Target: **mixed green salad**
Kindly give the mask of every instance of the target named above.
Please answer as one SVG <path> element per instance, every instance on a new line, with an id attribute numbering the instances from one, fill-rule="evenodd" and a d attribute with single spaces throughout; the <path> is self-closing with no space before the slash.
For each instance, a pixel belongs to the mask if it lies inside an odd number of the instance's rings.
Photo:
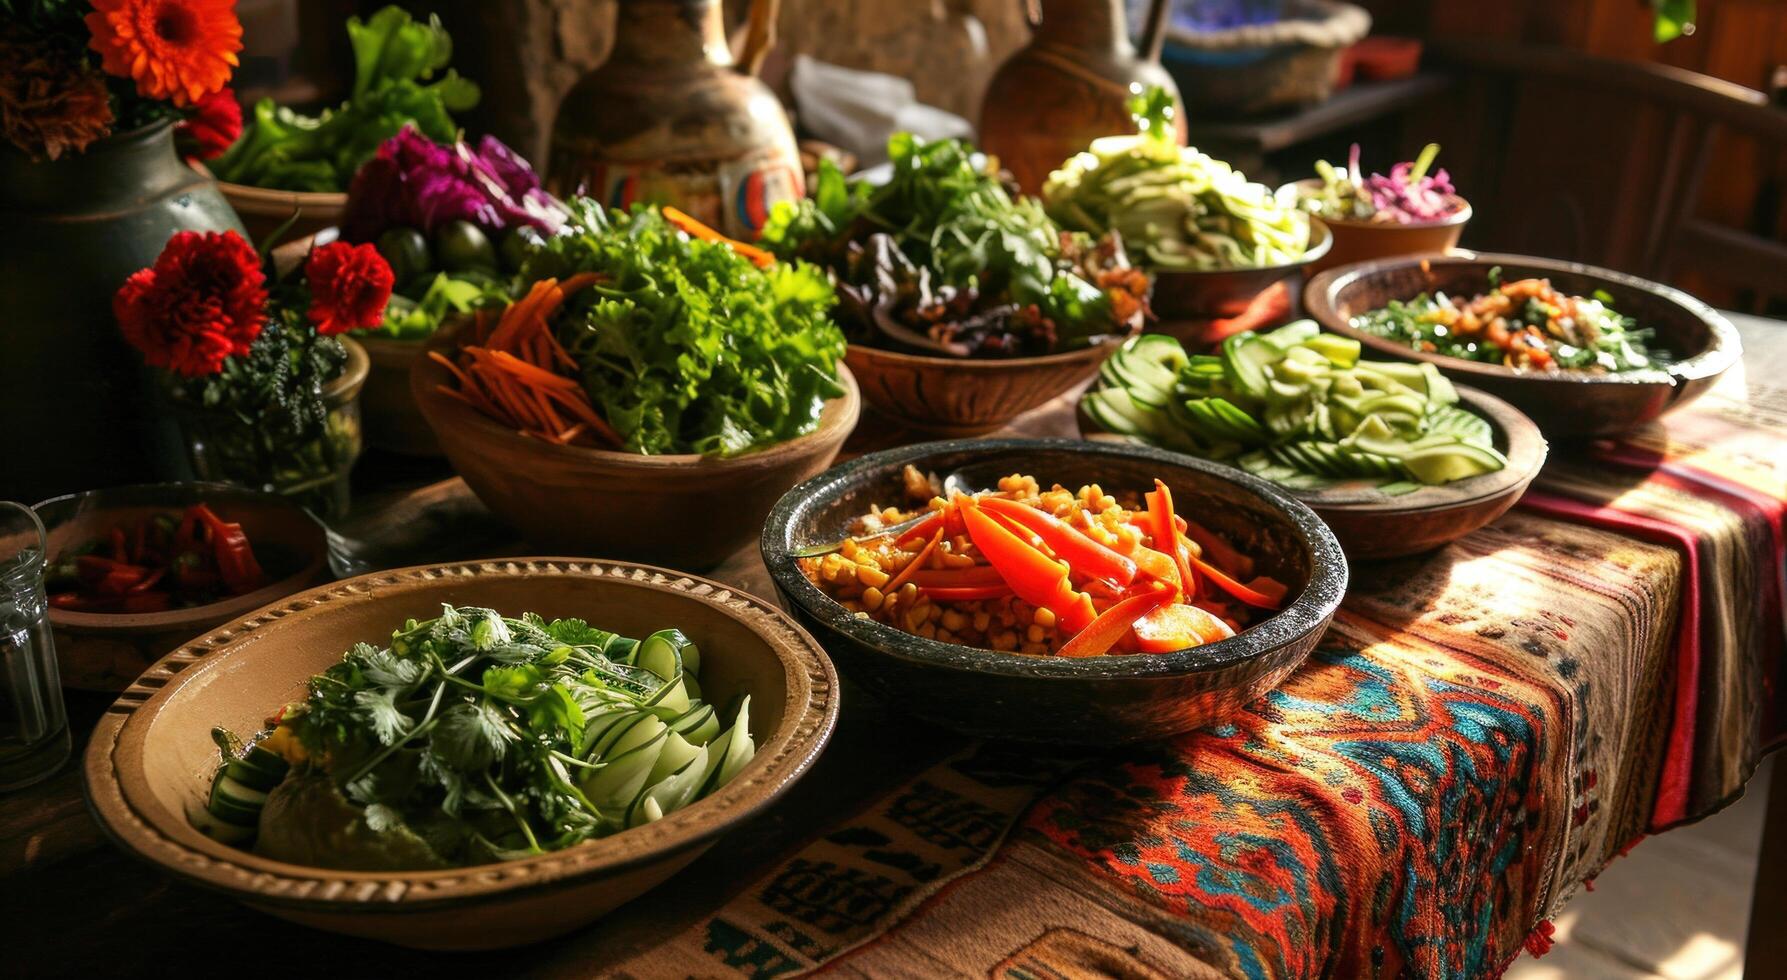
<path id="1" fill-rule="evenodd" d="M 1146 335 L 1129 341 L 1102 366 L 1098 383 L 1081 400 L 1083 413 L 1105 431 L 1210 459 L 1225 461 L 1293 489 L 1320 489 L 1341 481 L 1360 481 L 1394 494 L 1497 471 L 1506 466 L 1487 421 L 1461 407 L 1452 384 L 1430 364 L 1360 361 L 1360 342 L 1322 332 L 1306 319 L 1264 334 L 1244 332 L 1226 339 L 1217 355 L 1190 355 L 1170 336 Z"/>
<path id="2" fill-rule="evenodd" d="M 306 866 L 353 870 L 410 870 L 483 864 L 553 851 L 650 822 L 708 795 L 734 778 L 754 756 L 747 696 L 726 716 L 701 699 L 699 646 L 674 628 L 638 640 L 625 638 L 575 619 L 507 618 L 490 609 L 445 606 L 437 619 L 406 622 L 383 648 L 359 643 L 336 665 L 311 680 L 307 697 L 280 710 L 271 728 L 248 744 L 222 728 L 213 733 L 224 755 L 206 803 L 189 817 L 200 831 L 270 858 Z"/>
<path id="3" fill-rule="evenodd" d="M 478 87 L 446 67 L 452 56 L 452 40 L 434 15 L 424 24 L 399 7 L 389 5 L 365 21 L 351 16 L 346 23 L 355 63 L 355 82 L 348 101 L 313 118 L 264 98 L 256 104 L 236 144 L 208 165 L 218 180 L 264 188 L 306 192 L 341 192 L 384 142 L 409 125 L 438 143 L 453 143 L 460 131 L 451 114 L 475 108 L 480 96 Z"/>
<path id="4" fill-rule="evenodd" d="M 1308 214 L 1277 200 L 1271 190 L 1195 148 L 1179 146 L 1172 137 L 1172 98 L 1157 87 L 1131 101 L 1141 131 L 1136 135 L 1099 138 L 1052 173 L 1042 189 L 1049 214 L 1064 227 L 1102 236 L 1115 233 L 1146 267 L 1159 271 L 1208 270 L 1278 266 L 1298 261 L 1308 248 L 1311 233 Z"/>
<path id="5" fill-rule="evenodd" d="M 776 205 L 759 244 L 783 259 L 802 259 L 822 265 L 835 278 L 840 298 L 839 318 L 852 342 L 955 356 L 1027 356 L 1077 348 L 1137 330 L 1145 314 L 1146 279 L 1129 264 L 1119 241 L 1063 232 L 1034 199 L 1014 195 L 970 145 L 958 140 L 925 141 L 906 132 L 889 139 L 892 177 L 878 186 L 861 179 L 848 180 L 831 161 L 822 162 L 812 197 Z"/>
<path id="6" fill-rule="evenodd" d="M 1599 374 L 1639 370 L 1668 363 L 1669 353 L 1649 346 L 1653 331 L 1638 327 L 1636 320 L 1612 309 L 1613 296 L 1599 290 L 1591 297 L 1570 295 L 1554 288 L 1549 280 L 1537 277 L 1504 282 L 1500 266 L 1489 269 L 1487 291 L 1468 298 L 1433 291 L 1352 317 L 1350 325 L 1356 329 L 1403 343 L 1416 350 L 1523 370 L 1568 370 Z"/>

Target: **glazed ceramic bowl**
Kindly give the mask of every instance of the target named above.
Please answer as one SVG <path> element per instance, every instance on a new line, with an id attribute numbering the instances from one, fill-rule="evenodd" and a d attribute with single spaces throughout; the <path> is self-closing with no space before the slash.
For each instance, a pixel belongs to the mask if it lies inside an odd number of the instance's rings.
<path id="1" fill-rule="evenodd" d="M 1384 260 L 1332 269 L 1312 279 L 1304 294 L 1305 311 L 1328 330 L 1356 339 L 1377 355 L 1432 363 L 1450 377 L 1508 401 L 1529 415 L 1551 439 L 1608 435 L 1628 431 L 1698 397 L 1741 357 L 1741 343 L 1732 324 L 1708 305 L 1676 289 L 1625 274 L 1571 262 L 1518 255 L 1462 252 L 1450 255 Z M 1414 350 L 1404 344 L 1353 328 L 1352 317 L 1435 289 L 1454 296 L 1472 296 L 1487 290 L 1490 269 L 1498 267 L 1503 281 L 1532 277 L 1548 278 L 1556 289 L 1584 297 L 1603 290 L 1612 297 L 1611 307 L 1655 332 L 1651 346 L 1671 352 L 1675 359 L 1664 368 L 1608 374 L 1564 370 L 1545 372 L 1524 371 Z"/>
<path id="2" fill-rule="evenodd" d="M 111 529 L 161 514 L 177 515 L 195 503 L 205 502 L 225 521 L 240 522 L 269 581 L 265 588 L 203 605 L 151 613 L 96 613 L 51 608 L 49 614 L 63 686 L 80 690 L 121 691 L 153 663 L 180 644 L 246 612 L 328 579 L 326 530 L 300 506 L 282 496 L 224 484 L 176 483 L 115 487 L 52 498 L 34 506 L 46 528 L 51 559 L 107 536 Z"/>
<path id="3" fill-rule="evenodd" d="M 477 949 L 537 941 L 589 923 L 675 874 L 725 833 L 769 807 L 816 760 L 838 717 L 836 675 L 814 641 L 774 606 L 716 583 L 646 566 L 568 559 L 541 558 L 421 567 L 366 575 L 306 592 L 265 608 L 185 645 L 155 665 L 100 719 L 82 764 L 89 803 L 102 828 L 120 847 L 182 881 L 219 892 L 274 915 L 316 928 L 427 949 Z M 308 677 L 335 663 L 355 641 L 382 641 L 407 618 L 437 615 L 442 602 L 583 619 L 636 637 L 674 625 L 701 643 L 703 688 L 718 705 L 749 693 L 757 755 L 738 776 L 711 795 L 656 822 L 568 849 L 504 863 L 437 871 L 350 872 L 286 864 L 223 844 L 192 829 L 184 814 L 206 796 L 219 756 L 209 734 L 213 726 L 256 732 L 271 709 L 303 695 Z"/>
<path id="4" fill-rule="evenodd" d="M 1418 224 L 1403 224 L 1322 218 L 1333 236 L 1333 245 L 1326 255 L 1310 264 L 1308 274 L 1314 275 L 1327 269 L 1359 262 L 1405 256 L 1444 253 L 1455 247 L 1472 216 L 1471 206 L 1465 199 L 1453 194 L 1450 199 L 1452 209 L 1443 220 Z M 1311 178 L 1286 185 L 1278 191 L 1281 199 L 1305 189 L 1320 191 L 1323 182 L 1318 178 Z"/>
<path id="5" fill-rule="evenodd" d="M 1328 488 L 1309 490 L 1284 488 L 1286 492 L 1310 507 L 1331 528 L 1350 561 L 1385 559 L 1427 552 L 1466 535 L 1500 517 L 1516 503 L 1543 466 L 1549 448 L 1537 426 L 1509 403 L 1460 384 L 1457 388 L 1461 404 L 1490 423 L 1494 445 L 1509 462 L 1502 470 L 1440 486 L 1425 487 L 1406 494 L 1390 495 L 1361 481 L 1341 481 Z M 1138 440 L 1106 432 L 1085 411 L 1078 412 L 1081 435 L 1096 441 L 1134 444 Z"/>
<path id="6" fill-rule="evenodd" d="M 447 369 L 429 357 L 415 359 L 411 377 L 414 398 L 454 469 L 487 507 L 540 548 L 564 552 L 611 555 L 696 570 L 715 567 L 758 535 L 763 517 L 786 489 L 829 467 L 856 423 L 861 405 L 857 385 L 849 370 L 840 364 L 838 376 L 846 394 L 828 401 L 815 432 L 738 456 L 646 455 L 551 444 L 518 433 L 439 390 L 452 381 Z M 451 330 L 443 329 L 428 344 L 444 348 L 452 346 Z"/>
<path id="7" fill-rule="evenodd" d="M 1121 340 L 1112 340 L 1104 344 L 1042 356 L 1018 358 L 959 358 L 888 351 L 857 344 L 850 345 L 844 360 L 858 380 L 865 400 L 881 415 L 904 426 L 941 435 L 972 435 L 991 431 L 1069 391 L 1091 378 Z"/>
<path id="8" fill-rule="evenodd" d="M 834 468 L 790 491 L 773 509 L 762 535 L 762 556 L 785 602 L 853 680 L 910 714 L 970 735 L 1059 743 L 1114 744 L 1162 738 L 1219 720 L 1273 688 L 1312 651 L 1342 599 L 1349 573 L 1336 538 L 1311 510 L 1269 483 L 1226 467 L 1149 447 L 1064 440 L 960 440 L 923 444 L 872 454 Z M 1003 653 L 927 639 L 851 613 L 816 587 L 797 567 L 796 551 L 838 538 L 872 504 L 902 500 L 900 473 L 909 464 L 940 476 L 956 473 L 969 487 L 992 487 L 1000 477 L 1019 472 L 1072 488 L 1096 481 L 1110 494 L 1149 489 L 1157 477 L 1170 485 L 1177 506 L 1257 559 L 1260 569 L 1291 587 L 1284 610 L 1226 640 L 1175 653 L 1074 659 Z"/>
<path id="9" fill-rule="evenodd" d="M 1325 257 L 1333 245 L 1333 236 L 1321 219 L 1311 218 L 1310 242 L 1303 256 L 1296 262 L 1270 267 L 1205 270 L 1159 271 L 1154 273 L 1150 305 L 1160 323 L 1156 329 L 1188 340 L 1182 321 L 1194 326 L 1210 320 L 1233 318 L 1245 313 L 1259 295 L 1283 281 L 1294 297 L 1307 269 Z"/>

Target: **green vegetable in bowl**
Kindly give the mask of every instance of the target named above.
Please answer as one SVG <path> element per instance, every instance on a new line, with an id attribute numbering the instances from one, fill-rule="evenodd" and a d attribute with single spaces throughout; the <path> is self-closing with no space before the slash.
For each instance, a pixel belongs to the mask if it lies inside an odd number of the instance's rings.
<path id="1" fill-rule="evenodd" d="M 471 110 L 479 102 L 479 87 L 448 69 L 438 80 L 430 81 L 451 60 L 452 42 L 436 16 L 419 23 L 401 8 L 384 7 L 365 22 L 351 16 L 346 23 L 355 59 L 355 84 L 349 101 L 319 117 L 304 116 L 265 97 L 256 104 L 237 143 L 209 165 L 217 179 L 263 188 L 315 192 L 343 192 L 359 168 L 407 124 L 414 124 L 426 137 L 440 143 L 454 143 L 460 129 L 449 113 Z"/>
<path id="2" fill-rule="evenodd" d="M 393 227 L 381 234 L 375 246 L 391 267 L 395 281 L 400 284 L 413 281 L 429 272 L 433 267 L 433 258 L 427 239 L 417 229 L 405 227 Z"/>
<path id="3" fill-rule="evenodd" d="M 1317 489 L 1341 480 L 1364 481 L 1394 494 L 1501 470 L 1508 462 L 1494 446 L 1489 423 L 1460 406 L 1452 384 L 1430 364 L 1360 361 L 1358 341 L 1322 333 L 1307 319 L 1262 335 L 1248 331 L 1226 339 L 1219 354 L 1190 356 L 1173 338 L 1149 334 L 1129 341 L 1101 367 L 1099 384 L 1082 399 L 1081 410 L 1105 431 L 1207 458 L 1225 461 L 1294 489 Z"/>
<path id="4" fill-rule="evenodd" d="M 1242 173 L 1192 147 L 1179 147 L 1168 129 L 1153 120 L 1162 111 L 1160 100 L 1143 96 L 1131 101 L 1143 131 L 1136 135 L 1099 138 L 1051 174 L 1042 191 L 1049 215 L 1065 227 L 1097 235 L 1115 232 L 1144 265 L 1163 271 L 1268 267 L 1293 263 L 1303 256 L 1311 236 L 1308 216 L 1293 206 L 1281 204 L 1267 187 L 1248 181 Z"/>
<path id="5" fill-rule="evenodd" d="M 480 282 L 443 272 L 435 274 L 417 300 L 395 292 L 388 302 L 385 317 L 380 327 L 366 333 L 370 336 L 404 340 L 420 340 L 431 336 L 449 316 L 469 313 L 487 302 L 494 304 L 507 301 L 508 295 L 501 285 L 492 280 Z"/>
<path id="6" fill-rule="evenodd" d="M 455 220 L 442 225 L 434 235 L 434 251 L 442 268 L 451 272 L 478 270 L 495 274 L 498 264 L 496 248 L 481 228 L 467 221 Z"/>
<path id="7" fill-rule="evenodd" d="M 406 622 L 383 648 L 361 642 L 310 684 L 306 698 L 281 710 L 276 726 L 249 747 L 222 729 L 215 734 L 224 755 L 207 801 L 190 816 L 200 831 L 274 859 L 307 866 L 357 870 L 401 870 L 473 865 L 553 851 L 650 822 L 712 793 L 735 777 L 754 756 L 747 696 L 740 701 L 729 727 L 700 695 L 700 647 L 673 628 L 634 641 L 570 618 L 548 622 L 531 613 L 509 619 L 490 609 L 444 607 L 436 620 Z"/>

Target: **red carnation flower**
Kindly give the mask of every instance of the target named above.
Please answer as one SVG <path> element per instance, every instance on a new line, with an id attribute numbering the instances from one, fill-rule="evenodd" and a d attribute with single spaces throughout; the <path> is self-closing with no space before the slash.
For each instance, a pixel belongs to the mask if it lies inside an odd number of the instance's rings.
<path id="1" fill-rule="evenodd" d="M 232 89 L 226 87 L 200 99 L 194 105 L 194 113 L 177 127 L 176 136 L 183 150 L 201 159 L 210 160 L 224 153 L 239 139 L 243 128 L 242 110 Z"/>
<path id="2" fill-rule="evenodd" d="M 312 293 L 312 302 L 308 314 L 319 334 L 327 336 L 380 326 L 394 283 L 394 275 L 388 263 L 371 244 L 352 245 L 338 241 L 315 249 L 308 260 L 306 273 Z"/>
<path id="3" fill-rule="evenodd" d="M 134 273 L 114 296 L 114 311 L 125 339 L 139 350 L 148 364 L 194 378 L 218 373 L 227 357 L 245 355 L 265 324 L 267 295 L 264 273 L 255 250 L 236 232 L 206 233 L 187 231 L 172 236 L 153 267 Z"/>

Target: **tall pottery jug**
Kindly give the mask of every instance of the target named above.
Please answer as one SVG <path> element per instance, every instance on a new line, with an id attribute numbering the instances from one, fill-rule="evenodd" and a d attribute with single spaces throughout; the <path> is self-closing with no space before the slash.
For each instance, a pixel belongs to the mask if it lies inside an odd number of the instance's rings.
<path id="1" fill-rule="evenodd" d="M 754 75 L 772 40 L 778 0 L 753 0 L 743 49 L 736 60 L 725 36 L 720 0 L 619 0 L 612 53 L 606 62 L 581 80 L 562 101 L 552 136 L 547 185 L 561 195 L 585 193 L 617 208 L 643 202 L 671 204 L 733 237 L 755 238 L 776 201 L 797 199 L 804 194 L 804 177 L 791 127 L 778 98 Z"/>
<path id="2" fill-rule="evenodd" d="M 1138 47 L 1129 38 L 1122 0 L 1040 0 L 1040 11 L 1032 5 L 1037 0 L 1022 0 L 1033 33 L 1031 42 L 1010 57 L 993 76 L 983 100 L 980 119 L 981 147 L 1009 169 L 1024 193 L 1039 193 L 1050 172 L 1097 137 L 1134 133 L 1135 126 L 1127 103 L 1134 87 L 1160 86 L 1172 95 L 1178 109 L 1178 142 L 1186 141 L 1185 118 L 1175 83 L 1159 62 L 1169 0 L 1152 0 Z"/>
<path id="3" fill-rule="evenodd" d="M 29 501 L 99 487 L 188 476 L 184 450 L 170 418 L 157 410 L 141 357 L 126 345 L 113 318 L 111 296 L 131 273 L 153 264 L 169 237 L 180 230 L 242 230 L 238 219 L 210 180 L 184 165 L 175 153 L 171 123 L 165 122 L 110 137 L 56 161 L 34 161 L 9 145 L 0 144 L 0 292 L 6 299 L 0 356 L 0 418 L 9 419 L 6 460 L 0 467 L 0 497 Z"/>

